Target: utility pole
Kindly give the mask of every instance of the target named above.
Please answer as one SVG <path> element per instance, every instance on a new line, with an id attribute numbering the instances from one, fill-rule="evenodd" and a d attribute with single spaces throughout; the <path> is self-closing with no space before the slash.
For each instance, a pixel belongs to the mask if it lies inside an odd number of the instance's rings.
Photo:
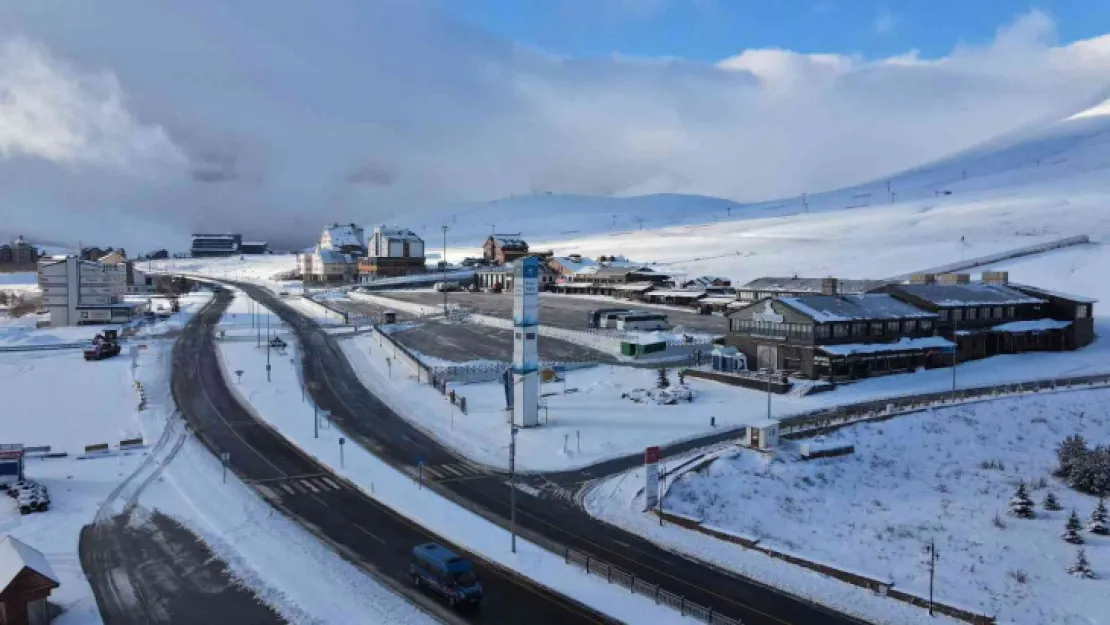
<path id="1" fill-rule="evenodd" d="M 956 374 L 956 369 L 958 361 L 958 322 L 955 317 L 956 309 L 950 311 L 953 321 L 953 342 L 954 344 L 952 350 L 952 386 L 953 400 L 956 400 L 956 391 L 957 387 Z"/>
<path id="2" fill-rule="evenodd" d="M 515 502 L 516 498 L 515 467 L 515 442 L 518 429 L 514 424 L 511 428 L 510 457 L 510 463 L 509 467 L 510 477 L 510 509 L 511 552 L 516 554 L 516 534 L 515 530 L 516 522 L 516 511 Z"/>
<path id="3" fill-rule="evenodd" d="M 801 199 L 805 213 L 808 213 L 808 207 L 807 194 L 803 192 L 801 195 Z"/>
<path id="4" fill-rule="evenodd" d="M 767 370 L 767 419 L 770 420 L 771 418 L 771 401 L 772 397 L 771 388 L 771 383 L 773 370 L 769 367 Z"/>
<path id="5" fill-rule="evenodd" d="M 447 311 L 447 287 L 446 283 L 447 269 L 446 253 L 447 249 L 447 236 L 448 228 L 447 224 L 442 226 L 443 238 L 443 252 L 442 263 L 443 285 L 443 306 L 444 314 L 446 317 Z"/>
<path id="6" fill-rule="evenodd" d="M 267 338 L 268 336 L 266 355 L 267 353 L 267 362 L 266 367 L 267 377 L 267 381 L 271 383 L 271 366 L 270 357 L 271 345 L 269 323 L 269 317 L 267 317 Z"/>
<path id="7" fill-rule="evenodd" d="M 936 549 L 934 538 L 926 549 L 929 559 L 930 573 L 929 596 L 929 615 L 934 616 L 934 590 L 935 564 L 939 559 L 939 555 Z"/>

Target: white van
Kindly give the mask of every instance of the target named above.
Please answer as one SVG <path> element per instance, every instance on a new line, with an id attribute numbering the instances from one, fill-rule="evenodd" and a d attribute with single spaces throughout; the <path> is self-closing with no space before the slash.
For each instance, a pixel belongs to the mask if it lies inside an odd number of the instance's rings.
<path id="1" fill-rule="evenodd" d="M 456 282 L 437 282 L 434 286 L 434 291 L 439 292 L 450 292 L 459 291 L 461 286 Z"/>

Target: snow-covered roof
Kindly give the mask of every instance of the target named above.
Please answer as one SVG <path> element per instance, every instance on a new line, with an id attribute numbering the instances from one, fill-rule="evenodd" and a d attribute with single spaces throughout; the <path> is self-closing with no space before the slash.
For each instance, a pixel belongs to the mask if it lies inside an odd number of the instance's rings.
<path id="1" fill-rule="evenodd" d="M 716 276 L 700 276 L 686 283 L 698 286 L 713 286 L 716 282 L 728 283 L 731 281 L 727 278 Z"/>
<path id="2" fill-rule="evenodd" d="M 320 248 L 318 247 L 315 252 L 318 255 L 320 262 L 328 264 L 349 264 L 355 262 L 351 256 L 334 249 Z"/>
<path id="3" fill-rule="evenodd" d="M 1072 321 L 1065 321 L 1045 318 L 1047 319 L 1016 321 L 1002 324 L 984 329 L 987 332 L 996 332 L 1019 333 L 1034 331 L 1042 331 L 1060 329 L 1066 328 L 1072 325 Z"/>
<path id="4" fill-rule="evenodd" d="M 995 284 L 972 283 L 948 285 L 934 284 L 917 284 L 897 285 L 898 290 L 941 307 L 979 306 L 1000 305 L 1033 304 L 1045 303 L 1045 300 L 1029 295 L 1011 287 Z"/>
<path id="5" fill-rule="evenodd" d="M 331 247 L 356 246 L 365 247 L 363 229 L 353 224 L 333 224 L 325 228 L 330 238 Z"/>
<path id="6" fill-rule="evenodd" d="M 527 250 L 528 246 L 524 240 L 516 236 L 512 235 L 494 234 L 491 237 L 501 249 L 510 249 Z"/>
<path id="7" fill-rule="evenodd" d="M 954 347 L 954 343 L 942 337 L 935 336 L 919 338 L 904 338 L 892 343 L 858 343 L 831 345 L 821 345 L 816 348 L 830 355 L 845 356 L 855 354 L 912 351 L 928 349 L 950 349 Z"/>
<path id="8" fill-rule="evenodd" d="M 778 277 L 763 277 L 751 281 L 739 288 L 760 291 L 794 293 L 821 293 L 822 278 Z M 881 280 L 871 280 L 839 279 L 838 284 L 838 294 L 856 294 L 863 293 L 887 284 Z"/>
<path id="9" fill-rule="evenodd" d="M 627 284 L 606 285 L 607 287 L 617 291 L 646 291 L 654 287 L 654 283 L 629 283 Z"/>
<path id="10" fill-rule="evenodd" d="M 216 240 L 235 241 L 240 239 L 241 235 L 225 234 L 193 234 L 191 239 L 195 240 L 199 239 L 204 240 Z"/>
<path id="11" fill-rule="evenodd" d="M 1035 296 L 1048 297 L 1055 297 L 1074 301 L 1078 303 L 1091 304 L 1098 303 L 1097 299 L 1087 296 L 1083 296 L 1031 286 L 1011 283 L 1011 286 L 1021 291 Z"/>
<path id="12" fill-rule="evenodd" d="M 242 244 L 244 246 L 265 246 L 269 244 L 263 241 L 243 241 Z"/>
<path id="13" fill-rule="evenodd" d="M 385 226 L 384 225 L 375 227 L 375 233 L 392 240 L 422 241 L 422 239 L 411 230 L 406 228 Z"/>
<path id="14" fill-rule="evenodd" d="M 9 535 L 0 540 L 0 591 L 4 590 L 25 567 L 51 580 L 57 584 L 60 584 L 59 578 L 53 570 L 42 553 L 15 538 Z"/>
<path id="15" fill-rule="evenodd" d="M 592 259 L 584 257 L 579 258 L 561 257 L 557 257 L 552 260 L 557 262 L 563 267 L 575 274 L 580 273 L 587 267 L 595 267 L 596 263 Z"/>
<path id="16" fill-rule="evenodd" d="M 918 308 L 886 294 L 864 294 L 862 295 L 841 295 L 837 296 L 815 295 L 779 298 L 779 301 L 788 306 L 820 323 L 850 321 L 884 320 L 908 318 L 937 318 L 936 314 Z"/>
<path id="17" fill-rule="evenodd" d="M 727 305 L 737 301 L 735 297 L 727 296 L 708 296 L 700 300 L 701 303 L 710 304 L 723 304 Z"/>
<path id="18" fill-rule="evenodd" d="M 649 294 L 650 297 L 660 296 L 673 297 L 679 297 L 700 298 L 705 296 L 706 294 L 705 290 L 693 289 L 670 289 L 668 290 L 660 290 L 654 291 Z"/>

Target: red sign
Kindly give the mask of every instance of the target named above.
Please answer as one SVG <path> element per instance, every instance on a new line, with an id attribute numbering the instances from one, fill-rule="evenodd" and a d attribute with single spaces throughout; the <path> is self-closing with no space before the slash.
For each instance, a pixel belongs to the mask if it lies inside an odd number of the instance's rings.
<path id="1" fill-rule="evenodd" d="M 15 451 L 0 451 L 0 460 L 17 460 L 23 457 L 23 450 L 19 450 Z"/>
<path id="2" fill-rule="evenodd" d="M 658 462 L 660 458 L 660 450 L 658 446 L 653 446 L 645 449 L 645 464 L 653 464 Z"/>

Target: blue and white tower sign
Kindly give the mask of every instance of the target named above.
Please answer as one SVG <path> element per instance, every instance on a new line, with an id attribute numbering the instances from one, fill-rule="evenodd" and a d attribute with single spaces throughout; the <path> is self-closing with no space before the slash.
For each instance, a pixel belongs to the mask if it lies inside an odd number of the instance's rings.
<path id="1" fill-rule="evenodd" d="M 538 426 L 538 399 L 540 382 L 539 378 L 538 333 L 539 318 L 538 309 L 539 274 L 539 260 L 533 256 L 516 261 L 513 295 L 514 299 L 513 327 L 514 335 L 514 355 L 512 371 L 513 397 L 512 406 L 514 424 L 524 427 Z"/>

